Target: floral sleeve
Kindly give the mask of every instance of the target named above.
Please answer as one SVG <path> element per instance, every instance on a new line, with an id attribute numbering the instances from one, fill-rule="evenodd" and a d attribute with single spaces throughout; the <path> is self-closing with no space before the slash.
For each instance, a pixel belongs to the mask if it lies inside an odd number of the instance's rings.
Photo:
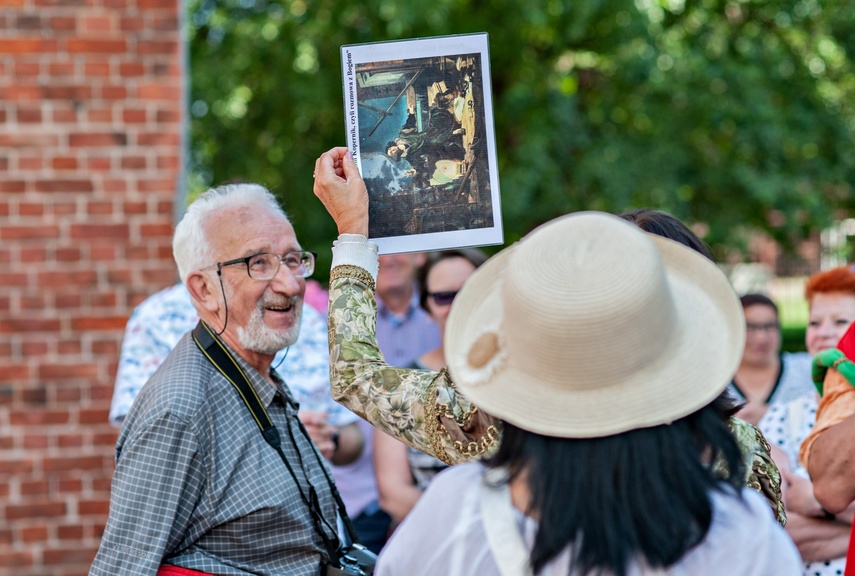
<path id="1" fill-rule="evenodd" d="M 499 435 L 498 423 L 469 402 L 458 392 L 445 369 L 438 372 L 393 367 L 386 364 L 376 340 L 376 304 L 374 298 L 374 281 L 368 272 L 356 266 L 340 265 L 332 269 L 330 285 L 329 330 L 331 391 L 333 398 L 374 426 L 413 447 L 436 457 L 450 465 L 483 456 L 494 451 Z"/>
<path id="2" fill-rule="evenodd" d="M 766 498 L 772 508 L 776 518 L 781 525 L 786 525 L 786 516 L 780 487 L 781 483 L 780 472 L 770 456 L 771 448 L 760 430 L 756 427 L 747 422 L 737 418 L 730 418 L 729 426 L 736 439 L 743 457 L 746 477 L 744 481 L 746 486 L 757 491 Z"/>

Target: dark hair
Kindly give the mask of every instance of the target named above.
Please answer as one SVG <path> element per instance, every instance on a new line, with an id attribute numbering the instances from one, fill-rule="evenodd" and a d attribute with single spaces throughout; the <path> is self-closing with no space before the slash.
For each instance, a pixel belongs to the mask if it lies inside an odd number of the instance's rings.
<path id="1" fill-rule="evenodd" d="M 463 258 L 473 265 L 476 269 L 488 259 L 488 255 L 479 249 L 475 248 L 460 248 L 458 249 L 446 250 L 428 253 L 424 263 L 417 272 L 417 283 L 419 294 L 420 305 L 425 311 L 430 312 L 427 304 L 428 294 L 427 280 L 431 269 L 438 263 L 444 260 L 454 258 Z"/>
<path id="2" fill-rule="evenodd" d="M 778 314 L 778 309 L 776 304 L 766 295 L 757 293 L 749 293 L 740 297 L 740 300 L 743 310 L 751 306 L 758 305 L 765 306 L 773 309 L 777 317 Z"/>
<path id="3" fill-rule="evenodd" d="M 620 217 L 633 223 L 646 232 L 676 241 L 700 253 L 713 261 L 711 250 L 705 243 L 681 221 L 668 213 L 645 208 L 623 213 Z"/>
<path id="4" fill-rule="evenodd" d="M 607 437 L 578 439 L 543 436 L 503 422 L 503 435 L 497 453 L 487 461 L 487 467 L 508 469 L 510 480 L 524 474 L 531 497 L 527 513 L 540 521 L 529 561 L 535 575 L 566 548 L 571 545 L 572 563 L 582 573 L 603 573 L 626 576 L 628 562 L 640 557 L 652 567 L 669 567 L 705 538 L 712 521 L 713 509 L 709 494 L 711 490 L 728 491 L 729 487 L 738 490 L 744 470 L 739 448 L 732 434 L 716 409 L 711 404 L 670 424 L 638 429 Z M 714 463 L 724 463 L 725 470 L 713 472 Z"/>

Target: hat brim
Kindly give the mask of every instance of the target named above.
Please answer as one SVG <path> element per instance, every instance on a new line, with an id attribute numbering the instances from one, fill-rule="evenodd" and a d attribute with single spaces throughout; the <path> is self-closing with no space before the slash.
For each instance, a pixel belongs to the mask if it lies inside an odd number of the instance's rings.
<path id="1" fill-rule="evenodd" d="M 451 378 L 463 394 L 485 412 L 529 431 L 551 436 L 584 438 L 613 435 L 634 429 L 666 424 L 690 414 L 708 404 L 724 390 L 738 366 L 743 352 L 745 328 L 741 305 L 728 280 L 715 264 L 683 245 L 655 235 L 648 235 L 654 242 L 661 256 L 677 313 L 677 330 L 666 353 L 622 380 L 597 382 L 598 374 L 587 374 L 589 381 L 584 387 L 560 386 L 518 369 L 510 357 L 484 381 L 467 380 L 459 375 L 470 373 L 468 356 L 475 341 L 494 328 L 500 335 L 502 319 L 500 293 L 502 274 L 518 245 L 505 249 L 475 271 L 456 297 L 446 325 L 445 351 Z M 618 334 L 612 348 L 596 352 L 605 355 L 622 353 Z M 539 334 L 529 334 L 535 341 Z"/>

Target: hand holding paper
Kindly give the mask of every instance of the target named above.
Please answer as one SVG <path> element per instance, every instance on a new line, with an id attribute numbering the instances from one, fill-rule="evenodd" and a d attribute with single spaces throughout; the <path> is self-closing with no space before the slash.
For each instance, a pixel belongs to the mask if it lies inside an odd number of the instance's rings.
<path id="1" fill-rule="evenodd" d="M 314 179 L 314 193 L 321 201 L 336 223 L 339 234 L 360 234 L 368 237 L 368 192 L 351 155 L 346 147 L 336 147 L 322 154 L 316 161 Z"/>

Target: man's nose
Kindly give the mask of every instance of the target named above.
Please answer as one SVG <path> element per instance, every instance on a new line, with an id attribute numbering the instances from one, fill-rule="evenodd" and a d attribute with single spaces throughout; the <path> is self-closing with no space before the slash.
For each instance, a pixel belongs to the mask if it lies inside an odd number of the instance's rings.
<path id="1" fill-rule="evenodd" d="M 302 295 L 304 288 L 304 283 L 292 273 L 286 265 L 281 265 L 271 281 L 271 285 L 278 291 L 290 295 Z"/>

